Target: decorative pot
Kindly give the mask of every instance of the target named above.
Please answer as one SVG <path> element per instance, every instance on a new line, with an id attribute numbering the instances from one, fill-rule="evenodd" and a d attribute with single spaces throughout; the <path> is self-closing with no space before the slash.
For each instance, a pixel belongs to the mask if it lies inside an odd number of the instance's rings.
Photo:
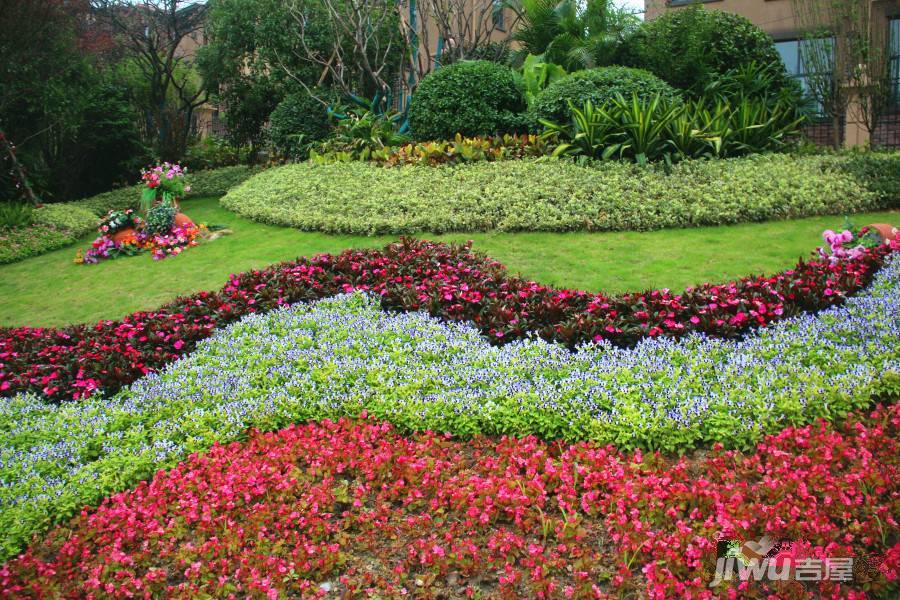
<path id="1" fill-rule="evenodd" d="M 898 229 L 891 225 L 883 223 L 870 224 L 868 227 L 878 232 L 884 242 L 892 241 L 898 237 Z"/>
<path id="2" fill-rule="evenodd" d="M 113 241 L 119 244 L 128 243 L 137 243 L 137 233 L 135 229 L 131 227 L 129 227 L 120 230 L 113 234 L 112 233 L 112 237 Z"/>
<path id="3" fill-rule="evenodd" d="M 173 226 L 176 227 L 193 226 L 194 224 L 192 220 L 188 216 L 183 213 L 179 212 L 174 216 Z"/>

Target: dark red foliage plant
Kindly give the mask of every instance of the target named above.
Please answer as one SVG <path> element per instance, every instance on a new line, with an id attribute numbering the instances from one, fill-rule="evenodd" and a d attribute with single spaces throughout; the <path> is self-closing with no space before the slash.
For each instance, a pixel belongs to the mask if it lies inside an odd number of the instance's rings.
<path id="1" fill-rule="evenodd" d="M 442 319 L 470 322 L 493 341 L 501 344 L 533 334 L 569 347 L 603 339 L 620 346 L 632 346 L 645 337 L 682 336 L 692 331 L 723 338 L 737 338 L 747 331 L 807 311 L 817 311 L 838 303 L 867 284 L 893 248 L 886 245 L 864 250 L 857 258 L 833 262 L 822 258 L 799 262 L 794 268 L 769 276 L 753 276 L 725 284 L 705 284 L 680 293 L 658 290 L 614 296 L 547 287 L 509 274 L 501 264 L 471 249 L 470 245 L 451 245 L 406 239 L 380 250 L 348 250 L 338 255 L 319 255 L 232 276 L 219 292 L 202 292 L 176 300 L 154 311 L 134 313 L 122 319 L 61 328 L 0 328 L 0 394 L 7 396 L 29 390 L 57 402 L 88 397 L 97 393 L 110 394 L 138 378 L 177 359 L 221 327 L 251 313 L 271 310 L 282 305 L 314 300 L 353 290 L 364 290 L 379 296 L 386 310 L 424 310 Z"/>

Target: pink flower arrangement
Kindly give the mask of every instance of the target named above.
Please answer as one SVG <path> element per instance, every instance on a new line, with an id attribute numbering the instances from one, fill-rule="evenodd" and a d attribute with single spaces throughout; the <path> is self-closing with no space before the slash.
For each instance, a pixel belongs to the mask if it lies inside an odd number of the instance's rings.
<path id="1" fill-rule="evenodd" d="M 831 230 L 825 230 L 822 235 L 823 239 L 829 246 L 830 254 L 822 248 L 817 249 L 820 255 L 833 263 L 842 260 L 856 260 L 865 252 L 866 248 L 862 244 L 858 244 L 850 248 L 845 247 L 855 240 L 856 236 L 849 230 L 845 230 L 840 233 L 836 233 Z"/>
<path id="2" fill-rule="evenodd" d="M 142 194 L 142 208 L 146 211 L 154 202 L 161 201 L 173 204 L 191 190 L 187 184 L 184 176 L 187 171 L 178 164 L 166 162 L 164 163 L 141 171 L 142 179 L 145 188 Z"/>
<path id="3" fill-rule="evenodd" d="M 547 443 L 531 438 L 457 440 L 430 432 L 404 437 L 385 424 L 367 420 L 295 425 L 273 433 L 250 432 L 248 442 L 220 445 L 107 500 L 34 541 L 24 554 L 0 567 L 0 597 L 81 596 L 125 597 L 268 596 L 376 595 L 382 597 L 554 597 L 743 598 L 798 597 L 860 598 L 896 589 L 900 559 L 896 510 L 900 429 L 900 404 L 833 426 L 823 422 L 769 436 L 750 453 L 720 450 L 674 459 L 657 454 L 627 453 L 587 443 Z M 711 589 L 718 539 L 756 540 L 763 536 L 794 542 L 784 556 L 874 558 L 878 568 L 856 572 L 852 583 L 730 582 Z"/>

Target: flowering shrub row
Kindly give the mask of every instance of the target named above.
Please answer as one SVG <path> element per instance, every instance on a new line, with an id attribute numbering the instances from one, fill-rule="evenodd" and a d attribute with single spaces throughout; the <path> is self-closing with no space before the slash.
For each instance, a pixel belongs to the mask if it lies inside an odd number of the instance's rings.
<path id="1" fill-rule="evenodd" d="M 0 396 L 29 390 L 57 401 L 83 398 L 99 392 L 108 394 L 182 356 L 215 330 L 248 314 L 355 290 L 369 291 L 381 298 L 383 307 L 400 310 L 424 310 L 443 319 L 470 322 L 499 344 L 533 334 L 573 347 L 586 341 L 607 340 L 618 346 L 630 346 L 647 337 L 680 336 L 695 331 L 722 338 L 737 338 L 747 330 L 807 311 L 815 311 L 839 303 L 868 282 L 891 249 L 885 246 L 865 250 L 856 259 L 833 262 L 824 259 L 801 262 L 794 268 L 771 276 L 752 277 L 721 285 L 704 285 L 676 295 L 666 289 L 613 296 L 552 288 L 509 275 L 500 264 L 463 246 L 406 240 L 379 250 L 348 250 L 336 256 L 320 255 L 233 276 L 219 293 L 203 292 L 177 300 L 156 311 L 135 313 L 117 321 L 102 321 L 93 326 L 74 326 L 56 329 L 32 328 L 0 328 Z"/>
<path id="2" fill-rule="evenodd" d="M 895 507 L 899 466 L 900 406 L 895 405 L 834 428 L 823 422 L 769 436 L 750 454 L 714 449 L 707 455 L 673 460 L 657 454 L 621 453 L 611 446 L 547 444 L 532 437 L 459 441 L 430 432 L 404 438 L 386 424 L 345 420 L 289 427 L 273 433 L 251 432 L 248 442 L 218 445 L 91 509 L 34 541 L 25 553 L 0 568 L 0 597 L 79 597 L 258 597 L 313 596 L 573 598 L 606 597 L 692 598 L 832 597 L 861 598 L 888 594 L 897 587 L 900 553 Z M 764 535 L 794 542 L 780 554 L 829 560 L 854 556 L 855 568 L 850 582 L 724 582 L 711 589 L 718 539 L 756 540 Z"/>
<path id="3" fill-rule="evenodd" d="M 697 334 L 679 341 L 666 338 L 647 339 L 632 349 L 618 349 L 605 342 L 584 347 L 575 353 L 540 340 L 523 340 L 501 347 L 492 346 L 470 325 L 441 322 L 422 313 L 389 314 L 379 309 L 375 301 L 360 293 L 250 316 L 201 343 L 195 352 L 161 372 L 143 378 L 111 399 L 95 398 L 54 407 L 27 393 L 0 403 L 0 545 L 5 556 L 15 553 L 32 534 L 115 491 L 119 491 L 190 454 L 207 450 L 214 443 L 239 439 L 247 428 L 274 430 L 294 423 L 367 413 L 410 430 L 435 430 L 460 434 L 534 434 L 547 439 L 588 439 L 627 448 L 678 450 L 720 442 L 730 447 L 747 447 L 768 432 L 821 417 L 831 420 L 870 403 L 871 395 L 897 389 L 897 360 L 900 260 L 891 260 L 871 288 L 839 307 L 781 322 L 739 342 L 711 340 Z"/>

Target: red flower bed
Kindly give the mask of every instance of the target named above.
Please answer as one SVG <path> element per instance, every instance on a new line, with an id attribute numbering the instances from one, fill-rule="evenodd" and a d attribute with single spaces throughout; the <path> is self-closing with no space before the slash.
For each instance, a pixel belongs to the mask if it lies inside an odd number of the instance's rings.
<path id="1" fill-rule="evenodd" d="M 383 423 L 342 421 L 295 426 L 270 434 L 251 433 L 249 442 L 213 447 L 207 455 L 193 456 L 179 466 L 112 498 L 38 539 L 22 555 L 0 568 L 0 595 L 142 597 L 267 596 L 331 594 L 430 597 L 597 597 L 641 594 L 656 598 L 723 596 L 760 597 L 806 597 L 808 592 L 830 597 L 859 597 L 896 589 L 900 554 L 895 516 L 900 478 L 900 406 L 895 405 L 835 428 L 823 422 L 765 438 L 753 454 L 720 451 L 674 460 L 658 455 L 626 454 L 584 443 L 567 446 L 525 438 L 457 440 L 429 433 L 404 438 Z M 755 541 L 764 535 L 797 542 L 786 552 L 813 557 L 871 559 L 854 573 L 852 583 L 730 582 L 711 590 L 717 537 Z"/>
<path id="2" fill-rule="evenodd" d="M 646 336 L 680 336 L 692 331 L 728 338 L 804 311 L 815 311 L 835 304 L 868 283 L 891 249 L 885 246 L 863 251 L 857 258 L 833 263 L 825 259 L 802 261 L 794 268 L 769 277 L 751 277 L 721 285 L 705 285 L 675 294 L 666 289 L 612 296 L 552 288 L 506 274 L 504 266 L 465 247 L 408 240 L 380 250 L 348 250 L 336 256 L 320 255 L 233 276 L 220 292 L 204 292 L 179 299 L 156 311 L 135 313 L 119 321 L 101 321 L 95 325 L 50 329 L 21 327 L 0 329 L 0 394 L 9 395 L 28 389 L 56 401 L 84 398 L 98 391 L 110 393 L 188 352 L 216 329 L 253 312 L 269 310 L 282 304 L 313 300 L 352 290 L 368 290 L 381 296 L 385 308 L 401 310 L 426 310 L 440 318 L 470 321 L 498 344 L 536 332 L 539 336 L 571 346 L 590 340 L 606 339 L 617 345 L 630 346 Z"/>

